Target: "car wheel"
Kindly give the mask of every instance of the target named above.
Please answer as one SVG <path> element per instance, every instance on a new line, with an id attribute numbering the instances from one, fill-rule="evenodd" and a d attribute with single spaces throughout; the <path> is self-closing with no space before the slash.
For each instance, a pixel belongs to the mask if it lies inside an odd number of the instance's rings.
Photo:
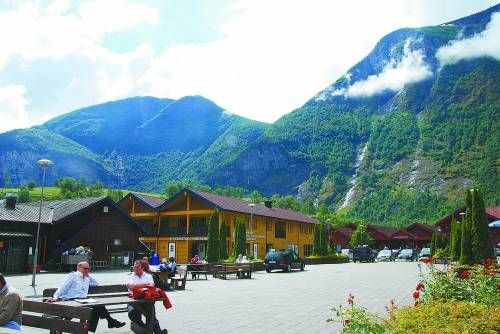
<path id="1" fill-rule="evenodd" d="M 291 266 L 292 265 L 288 264 L 285 271 L 287 272 L 291 272 Z"/>
<path id="2" fill-rule="evenodd" d="M 272 272 L 271 271 L 271 269 L 267 268 L 266 271 L 268 273 Z"/>
<path id="3" fill-rule="evenodd" d="M 300 270 L 303 271 L 304 271 L 305 265 L 306 264 L 302 263 L 301 266 Z"/>

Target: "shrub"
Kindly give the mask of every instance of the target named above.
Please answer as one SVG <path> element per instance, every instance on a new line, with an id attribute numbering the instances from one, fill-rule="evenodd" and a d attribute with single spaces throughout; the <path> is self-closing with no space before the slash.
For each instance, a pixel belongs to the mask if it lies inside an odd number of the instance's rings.
<path id="1" fill-rule="evenodd" d="M 482 305 L 467 303 L 467 302 L 451 300 L 437 300 L 424 304 L 420 304 L 415 307 L 404 307 L 398 310 L 394 318 L 386 322 L 384 327 L 388 328 L 390 333 L 398 334 L 417 333 L 441 334 L 454 333 L 483 334 L 500 332 L 500 307 L 488 308 Z"/>

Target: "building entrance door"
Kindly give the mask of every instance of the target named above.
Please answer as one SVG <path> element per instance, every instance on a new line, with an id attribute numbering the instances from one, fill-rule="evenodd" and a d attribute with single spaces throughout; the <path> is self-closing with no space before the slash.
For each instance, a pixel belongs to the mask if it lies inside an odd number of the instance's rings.
<path id="1" fill-rule="evenodd" d="M 169 242 L 168 245 L 168 256 L 169 258 L 172 257 L 176 258 L 176 244 L 172 242 Z"/>
<path id="2" fill-rule="evenodd" d="M 206 244 L 204 243 L 199 243 L 198 246 L 198 255 L 200 259 L 204 259 L 205 255 Z"/>

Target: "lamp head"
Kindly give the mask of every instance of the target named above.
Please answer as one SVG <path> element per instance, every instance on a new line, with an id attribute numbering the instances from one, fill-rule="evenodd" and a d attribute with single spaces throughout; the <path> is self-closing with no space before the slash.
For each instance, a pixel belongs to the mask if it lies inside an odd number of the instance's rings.
<path id="1" fill-rule="evenodd" d="M 37 161 L 38 164 L 43 167 L 46 168 L 53 164 L 54 163 L 50 160 L 46 159 L 41 159 Z"/>

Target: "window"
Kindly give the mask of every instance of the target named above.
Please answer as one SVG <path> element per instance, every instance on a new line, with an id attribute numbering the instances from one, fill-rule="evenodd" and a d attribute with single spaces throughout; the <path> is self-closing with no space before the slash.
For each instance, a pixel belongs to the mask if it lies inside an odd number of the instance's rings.
<path id="1" fill-rule="evenodd" d="M 286 238 L 286 223 L 282 222 L 277 222 L 275 225 L 275 238 Z"/>
<path id="2" fill-rule="evenodd" d="M 313 249 L 313 245 L 311 244 L 305 244 L 303 247 L 304 252 L 304 256 L 307 257 L 312 255 Z"/>
<path id="3" fill-rule="evenodd" d="M 144 241 L 143 243 L 150 249 L 148 250 L 155 251 L 156 249 L 156 242 L 152 241 L 154 242 L 148 241 Z"/>
<path id="4" fill-rule="evenodd" d="M 293 232 L 293 224 L 292 223 L 288 223 L 288 232 L 291 233 Z"/>

